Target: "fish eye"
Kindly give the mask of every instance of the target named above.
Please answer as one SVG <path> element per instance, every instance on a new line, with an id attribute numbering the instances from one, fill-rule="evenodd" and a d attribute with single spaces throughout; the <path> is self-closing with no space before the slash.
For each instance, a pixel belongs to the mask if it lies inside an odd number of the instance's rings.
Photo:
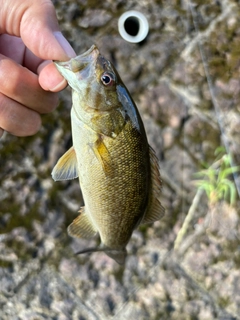
<path id="1" fill-rule="evenodd" d="M 113 74 L 105 72 L 101 77 L 101 79 L 102 83 L 106 86 L 112 86 L 115 82 L 115 80 Z"/>

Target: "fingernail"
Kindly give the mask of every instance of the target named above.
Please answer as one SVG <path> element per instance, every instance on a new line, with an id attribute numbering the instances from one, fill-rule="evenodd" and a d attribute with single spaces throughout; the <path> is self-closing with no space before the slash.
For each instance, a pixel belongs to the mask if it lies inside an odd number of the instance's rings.
<path id="1" fill-rule="evenodd" d="M 53 88 L 49 88 L 49 90 L 53 92 L 57 92 L 64 89 L 67 85 L 67 81 L 64 79 L 54 87 Z"/>
<path id="2" fill-rule="evenodd" d="M 58 32 L 54 32 L 54 35 L 58 42 L 61 46 L 66 54 L 69 58 L 72 58 L 76 56 L 76 54 L 73 49 L 69 43 L 65 38 L 61 32 L 57 31 Z"/>

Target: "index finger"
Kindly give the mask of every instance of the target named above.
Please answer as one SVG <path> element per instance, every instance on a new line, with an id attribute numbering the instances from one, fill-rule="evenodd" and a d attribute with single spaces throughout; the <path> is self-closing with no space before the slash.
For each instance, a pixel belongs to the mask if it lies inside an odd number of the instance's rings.
<path id="1" fill-rule="evenodd" d="M 73 49 L 61 33 L 58 23 L 54 6 L 50 0 L 39 0 L 35 1 L 29 0 L 6 0 L 1 1 L 0 20 L 0 26 L 1 34 L 5 34 L 14 35 L 18 37 L 21 37 L 25 45 L 38 57 L 44 60 L 61 60 L 63 61 L 75 56 L 75 53 Z"/>
<path id="2" fill-rule="evenodd" d="M 23 67 L 12 60 L 0 54 L 0 92 L 4 95 L 31 109 L 36 111 L 39 113 L 47 113 L 53 110 L 57 105 L 58 100 L 57 95 L 51 92 L 44 90 L 40 85 L 38 80 L 38 76 L 28 69 Z"/>

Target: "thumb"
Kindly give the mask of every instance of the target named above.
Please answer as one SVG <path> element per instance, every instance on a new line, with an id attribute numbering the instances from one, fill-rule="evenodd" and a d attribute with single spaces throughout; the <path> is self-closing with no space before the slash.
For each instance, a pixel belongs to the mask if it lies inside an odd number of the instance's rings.
<path id="1" fill-rule="evenodd" d="M 1 33 L 6 33 L 20 37 L 26 46 L 38 57 L 45 60 L 66 60 L 76 55 L 74 51 L 62 34 L 59 27 L 54 6 L 50 0 L 39 0 L 35 1 L 29 0 L 0 0 L 1 7 L 0 20 L 0 29 Z"/>

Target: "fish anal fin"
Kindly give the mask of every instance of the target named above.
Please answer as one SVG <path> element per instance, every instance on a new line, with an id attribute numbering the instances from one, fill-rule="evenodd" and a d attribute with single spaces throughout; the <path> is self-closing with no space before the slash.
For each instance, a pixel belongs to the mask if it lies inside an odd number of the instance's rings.
<path id="1" fill-rule="evenodd" d="M 151 223 L 160 219 L 164 216 L 164 212 L 165 210 L 161 204 L 160 199 L 162 183 L 160 173 L 158 161 L 157 157 L 154 150 L 149 146 L 150 161 L 151 167 L 151 180 L 149 198 L 149 203 L 142 221 L 141 220 L 141 224 L 147 223 Z"/>
<path id="2" fill-rule="evenodd" d="M 84 210 L 84 206 L 80 211 L 80 215 L 76 218 L 73 221 L 68 227 L 67 231 L 70 236 L 78 238 L 91 238 L 95 236 L 98 231 L 97 230 L 93 225 L 89 219 L 87 215 Z"/>
<path id="3" fill-rule="evenodd" d="M 112 174 L 111 159 L 110 154 L 108 150 L 101 137 L 99 137 L 99 139 L 93 143 L 89 144 L 95 155 L 97 159 L 100 163 L 103 170 L 106 175 L 106 176 L 110 176 Z"/>
<path id="4" fill-rule="evenodd" d="M 52 178 L 56 181 L 65 180 L 69 180 L 74 179 L 78 177 L 77 164 L 77 160 L 75 151 L 73 147 L 71 147 L 58 161 L 54 168 L 52 172 Z"/>

